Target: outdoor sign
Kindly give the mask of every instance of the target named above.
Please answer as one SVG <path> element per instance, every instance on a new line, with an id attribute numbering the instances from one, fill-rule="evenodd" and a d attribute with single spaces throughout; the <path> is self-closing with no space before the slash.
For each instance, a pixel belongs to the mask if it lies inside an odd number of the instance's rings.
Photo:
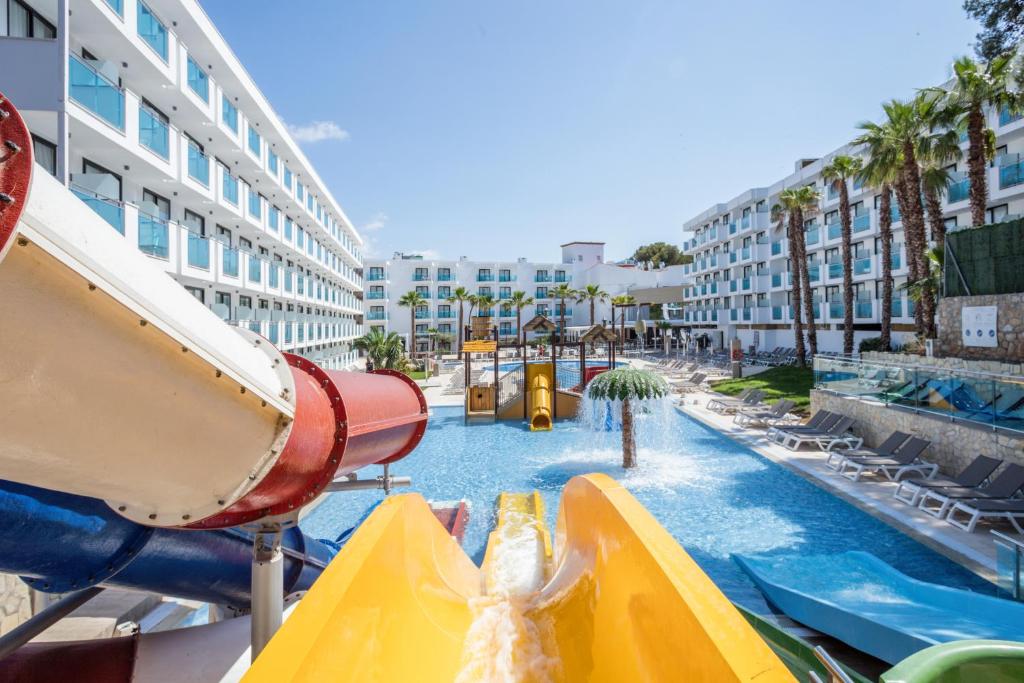
<path id="1" fill-rule="evenodd" d="M 964 306 L 962 310 L 962 338 L 964 346 L 983 347 L 993 348 L 997 346 L 997 306 L 980 306 L 970 307 Z"/>

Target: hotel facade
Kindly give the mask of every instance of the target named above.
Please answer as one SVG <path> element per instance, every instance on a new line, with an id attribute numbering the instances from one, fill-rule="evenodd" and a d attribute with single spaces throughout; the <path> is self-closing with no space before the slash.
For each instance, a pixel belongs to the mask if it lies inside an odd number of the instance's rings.
<path id="1" fill-rule="evenodd" d="M 303 355 L 331 369 L 345 369 L 357 361 L 351 342 L 363 332 L 361 238 L 271 106 L 195 0 L 0 0 L 0 62 L 8 66 L 0 77 L 0 90 L 21 110 L 32 132 L 36 162 L 64 183 L 126 239 L 228 323 L 258 331 L 283 350 Z"/>
<path id="2" fill-rule="evenodd" d="M 707 334 L 716 347 L 726 346 L 732 338 L 739 338 L 745 348 L 771 349 L 794 346 L 790 299 L 792 266 L 785 231 L 771 222 L 771 211 L 783 189 L 812 185 L 821 196 L 819 210 L 805 222 L 805 238 L 819 351 L 842 352 L 844 309 L 839 193 L 822 179 L 822 170 L 838 154 L 858 155 L 861 151 L 845 146 L 819 159 L 797 160 L 793 173 L 766 187 L 751 188 L 733 198 L 712 206 L 684 223 L 684 252 L 695 259 L 686 267 L 694 282 L 686 289 L 684 320 L 696 335 Z M 851 204 L 855 348 L 861 339 L 879 336 L 882 293 L 879 217 L 880 196 L 876 189 L 852 180 L 848 186 Z M 987 123 L 996 133 L 997 156 L 988 169 L 988 222 L 1000 222 L 1024 213 L 1024 120 L 1003 111 L 986 111 Z M 903 227 L 895 196 L 892 200 L 893 236 L 891 259 L 894 287 L 891 307 L 894 344 L 914 337 L 914 303 L 899 286 L 907 281 L 908 271 Z M 953 179 L 942 198 L 943 214 L 948 232 L 970 226 L 969 182 L 966 176 L 966 141 L 963 158 L 949 167 Z"/>
<path id="3" fill-rule="evenodd" d="M 463 287 L 474 295 L 490 295 L 498 303 L 488 311 L 501 338 L 514 338 L 517 334 L 516 309 L 507 302 L 513 292 L 522 290 L 535 300 L 521 311 L 523 324 L 536 315 L 543 315 L 558 323 L 561 315 L 561 301 L 552 296 L 552 290 L 564 283 L 577 290 L 593 283 L 609 294 L 607 300 L 595 304 L 594 323 L 609 323 L 612 319 L 611 297 L 651 288 L 670 287 L 676 299 L 682 298 L 683 266 L 646 270 L 631 264 L 607 263 L 604 256 L 604 242 L 571 242 L 561 246 L 561 261 L 536 262 L 521 258 L 514 261 L 502 261 L 425 259 L 415 254 L 397 254 L 390 260 L 366 260 L 366 318 L 368 326 L 399 334 L 408 342 L 412 314 L 415 318 L 415 350 L 423 352 L 431 348 L 430 329 L 455 338 L 458 330 L 458 305 L 447 300 L 457 288 Z M 578 303 L 573 299 L 565 299 L 566 328 L 590 326 L 590 302 Z M 413 312 L 397 303 L 402 296 L 411 291 L 417 292 L 428 302 Z M 666 305 L 664 314 L 678 324 L 683 316 L 680 308 Z M 643 317 L 645 308 L 627 309 L 627 323 L 634 323 L 638 313 Z M 617 322 L 623 310 L 617 309 L 614 316 Z M 469 324 L 467 303 L 464 324 Z"/>

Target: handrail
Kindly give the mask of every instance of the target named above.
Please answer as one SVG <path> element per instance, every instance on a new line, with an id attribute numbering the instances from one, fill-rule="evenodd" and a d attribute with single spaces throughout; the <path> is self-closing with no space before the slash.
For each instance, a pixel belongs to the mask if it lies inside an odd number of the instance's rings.
<path id="1" fill-rule="evenodd" d="M 817 646 L 812 650 L 819 661 L 828 671 L 831 683 L 854 683 L 832 656 L 821 646 Z M 810 674 L 812 680 L 821 680 L 813 670 Z"/>

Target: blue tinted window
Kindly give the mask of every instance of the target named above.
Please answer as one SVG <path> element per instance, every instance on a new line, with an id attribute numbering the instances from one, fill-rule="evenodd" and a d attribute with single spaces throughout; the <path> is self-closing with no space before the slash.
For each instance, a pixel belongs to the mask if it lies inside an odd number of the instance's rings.
<path id="1" fill-rule="evenodd" d="M 209 84 L 207 75 L 190 56 L 187 63 L 187 79 L 190 89 L 205 102 L 209 102 Z"/>
<path id="2" fill-rule="evenodd" d="M 228 99 L 226 95 L 222 95 L 222 122 L 237 134 L 238 131 L 238 110 Z"/>
<path id="3" fill-rule="evenodd" d="M 250 125 L 248 128 L 248 147 L 251 152 L 258 157 L 261 155 L 261 137 L 254 127 Z"/>
<path id="4" fill-rule="evenodd" d="M 166 27 L 161 23 L 147 6 L 140 0 L 138 4 L 137 31 L 140 37 L 166 62 L 168 57 L 168 35 Z"/>

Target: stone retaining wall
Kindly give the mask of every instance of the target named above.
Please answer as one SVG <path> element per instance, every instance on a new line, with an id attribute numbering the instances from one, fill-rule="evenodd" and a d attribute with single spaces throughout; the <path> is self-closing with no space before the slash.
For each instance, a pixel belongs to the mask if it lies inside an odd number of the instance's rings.
<path id="1" fill-rule="evenodd" d="M 854 430 L 857 435 L 864 437 L 866 446 L 877 446 L 895 430 L 930 440 L 931 444 L 925 456 L 927 460 L 939 464 L 944 474 L 955 474 L 962 470 L 976 455 L 983 454 L 1024 465 L 1024 438 L 999 432 L 984 426 L 952 421 L 940 417 L 870 401 L 839 395 L 824 391 L 812 390 L 810 395 L 812 412 L 823 409 L 853 417 L 857 422 Z"/>
<path id="2" fill-rule="evenodd" d="M 936 324 L 938 331 L 935 348 L 936 355 L 985 360 L 996 360 L 1020 363 L 1024 358 L 1024 293 L 1015 293 L 941 298 L 938 304 Z M 964 346 L 962 342 L 962 331 L 961 308 L 965 306 L 986 306 L 997 305 L 997 346 L 992 348 Z"/>
<path id="3" fill-rule="evenodd" d="M 0 573 L 0 636 L 9 632 L 15 627 L 28 620 L 32 615 L 32 609 L 31 592 L 27 585 L 16 575 Z"/>

